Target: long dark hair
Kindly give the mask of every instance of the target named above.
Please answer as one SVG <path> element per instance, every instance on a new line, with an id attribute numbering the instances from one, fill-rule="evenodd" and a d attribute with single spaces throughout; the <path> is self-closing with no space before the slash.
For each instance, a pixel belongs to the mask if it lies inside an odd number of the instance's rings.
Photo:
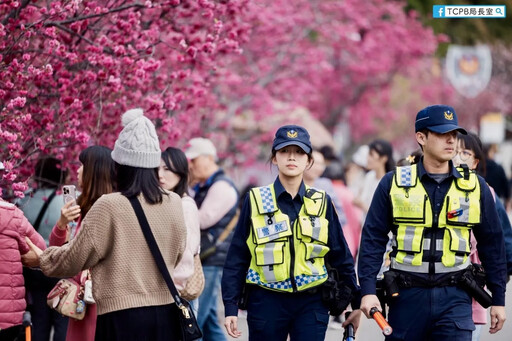
<path id="1" fill-rule="evenodd" d="M 387 160 L 385 166 L 385 171 L 386 173 L 394 169 L 395 167 L 395 163 L 393 157 L 393 150 L 392 146 L 388 141 L 381 139 L 376 139 L 369 144 L 369 149 L 372 150 L 372 149 L 376 151 L 379 155 L 380 156 L 387 156 Z"/>
<path id="2" fill-rule="evenodd" d="M 116 171 L 117 185 L 118 189 L 123 195 L 128 197 L 137 196 L 142 193 L 146 201 L 151 204 L 162 203 L 164 191 L 160 186 L 158 176 L 158 168 L 141 168 L 128 166 L 119 164 L 116 161 Z"/>
<path id="3" fill-rule="evenodd" d="M 165 164 L 168 169 L 172 172 L 180 177 L 180 179 L 178 183 L 173 190 L 176 193 L 181 197 L 187 192 L 188 186 L 188 175 L 189 171 L 188 162 L 186 157 L 183 151 L 177 148 L 169 147 L 163 152 L 161 157 Z"/>
<path id="4" fill-rule="evenodd" d="M 475 133 L 470 132 L 466 135 L 459 133 L 457 135 L 457 139 L 460 140 L 463 147 L 465 149 L 471 150 L 475 155 L 474 158 L 479 160 L 476 170 L 477 174 L 483 177 L 486 175 L 486 155 L 484 152 L 481 140 Z"/>
<path id="5" fill-rule="evenodd" d="M 83 150 L 79 155 L 79 159 L 83 166 L 82 177 L 82 191 L 76 202 L 81 207 L 82 219 L 83 219 L 97 199 L 103 195 L 113 192 L 114 188 L 114 162 L 111 157 L 111 149 L 104 146 L 90 146 Z"/>

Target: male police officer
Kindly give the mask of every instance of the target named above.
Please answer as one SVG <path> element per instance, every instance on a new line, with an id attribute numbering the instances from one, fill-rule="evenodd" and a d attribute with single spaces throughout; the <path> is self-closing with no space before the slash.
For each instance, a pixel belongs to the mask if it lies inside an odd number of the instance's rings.
<path id="1" fill-rule="evenodd" d="M 390 273 L 396 276 L 400 295 L 389 299 L 389 321 L 394 333 L 385 340 L 471 340 L 471 331 L 475 328 L 472 319 L 471 296 L 459 286 L 461 275 L 469 265 L 470 231 L 474 233 L 477 240 L 479 255 L 487 274 L 487 286 L 492 293 L 491 322 L 490 333 L 496 333 L 501 329 L 505 320 L 505 302 L 506 268 L 503 238 L 492 195 L 485 181 L 472 172 L 456 170 L 451 161 L 454 154 L 457 131 L 468 134 L 459 126 L 454 108 L 444 105 L 433 105 L 425 108 L 418 112 L 415 123 L 416 139 L 425 155 L 417 165 L 397 168 L 382 179 L 374 195 L 363 230 L 359 260 L 359 276 L 362 293 L 361 309 L 368 318 L 372 307 L 381 308 L 376 292 L 376 276 L 381 266 L 389 231 L 393 232 L 393 249 L 390 255 Z"/>

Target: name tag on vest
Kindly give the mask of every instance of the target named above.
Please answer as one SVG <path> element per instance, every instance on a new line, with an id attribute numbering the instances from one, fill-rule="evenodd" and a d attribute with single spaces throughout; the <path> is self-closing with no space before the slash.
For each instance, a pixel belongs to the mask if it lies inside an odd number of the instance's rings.
<path id="1" fill-rule="evenodd" d="M 286 221 L 281 221 L 271 225 L 267 225 L 263 227 L 257 229 L 258 238 L 265 238 L 273 236 L 286 231 L 289 229 L 288 225 Z"/>

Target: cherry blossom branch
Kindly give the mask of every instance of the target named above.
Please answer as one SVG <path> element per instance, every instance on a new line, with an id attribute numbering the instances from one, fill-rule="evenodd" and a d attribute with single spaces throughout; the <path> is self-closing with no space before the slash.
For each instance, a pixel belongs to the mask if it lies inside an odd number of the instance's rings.
<path id="1" fill-rule="evenodd" d="M 44 23 L 44 26 L 55 26 L 58 24 L 69 24 L 75 22 L 89 19 L 94 18 L 107 16 L 109 14 L 123 11 L 132 8 L 145 8 L 145 6 L 139 3 L 133 3 L 135 4 L 131 4 L 118 7 L 101 13 L 82 16 L 56 22 L 51 21 L 47 22 Z"/>

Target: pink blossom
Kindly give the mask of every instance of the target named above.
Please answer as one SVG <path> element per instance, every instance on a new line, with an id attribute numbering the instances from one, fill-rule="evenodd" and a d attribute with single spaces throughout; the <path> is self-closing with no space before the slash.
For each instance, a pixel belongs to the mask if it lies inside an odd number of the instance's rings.
<path id="1" fill-rule="evenodd" d="M 193 47 L 194 46 L 189 46 L 186 51 L 187 54 L 192 58 L 196 58 L 197 54 L 197 48 Z"/>
<path id="2" fill-rule="evenodd" d="M 16 178 L 17 176 L 15 172 L 4 172 L 3 179 L 4 180 L 9 182 L 13 182 Z M 4 164 L 5 166 L 5 163 Z"/>
<path id="3" fill-rule="evenodd" d="M 16 97 L 9 102 L 8 107 L 10 109 L 15 108 L 13 107 L 21 108 L 25 106 L 26 102 L 26 98 L 24 97 Z"/>
<path id="4" fill-rule="evenodd" d="M 16 191 L 20 191 L 23 192 L 27 190 L 28 188 L 27 184 L 23 182 L 17 182 L 12 184 L 12 189 Z"/>
<path id="5" fill-rule="evenodd" d="M 44 72 L 48 75 L 53 75 L 53 68 L 51 64 L 46 64 L 44 67 Z"/>
<path id="6" fill-rule="evenodd" d="M 25 196 L 24 191 L 14 191 L 13 193 L 15 197 L 20 198 L 24 198 Z"/>

